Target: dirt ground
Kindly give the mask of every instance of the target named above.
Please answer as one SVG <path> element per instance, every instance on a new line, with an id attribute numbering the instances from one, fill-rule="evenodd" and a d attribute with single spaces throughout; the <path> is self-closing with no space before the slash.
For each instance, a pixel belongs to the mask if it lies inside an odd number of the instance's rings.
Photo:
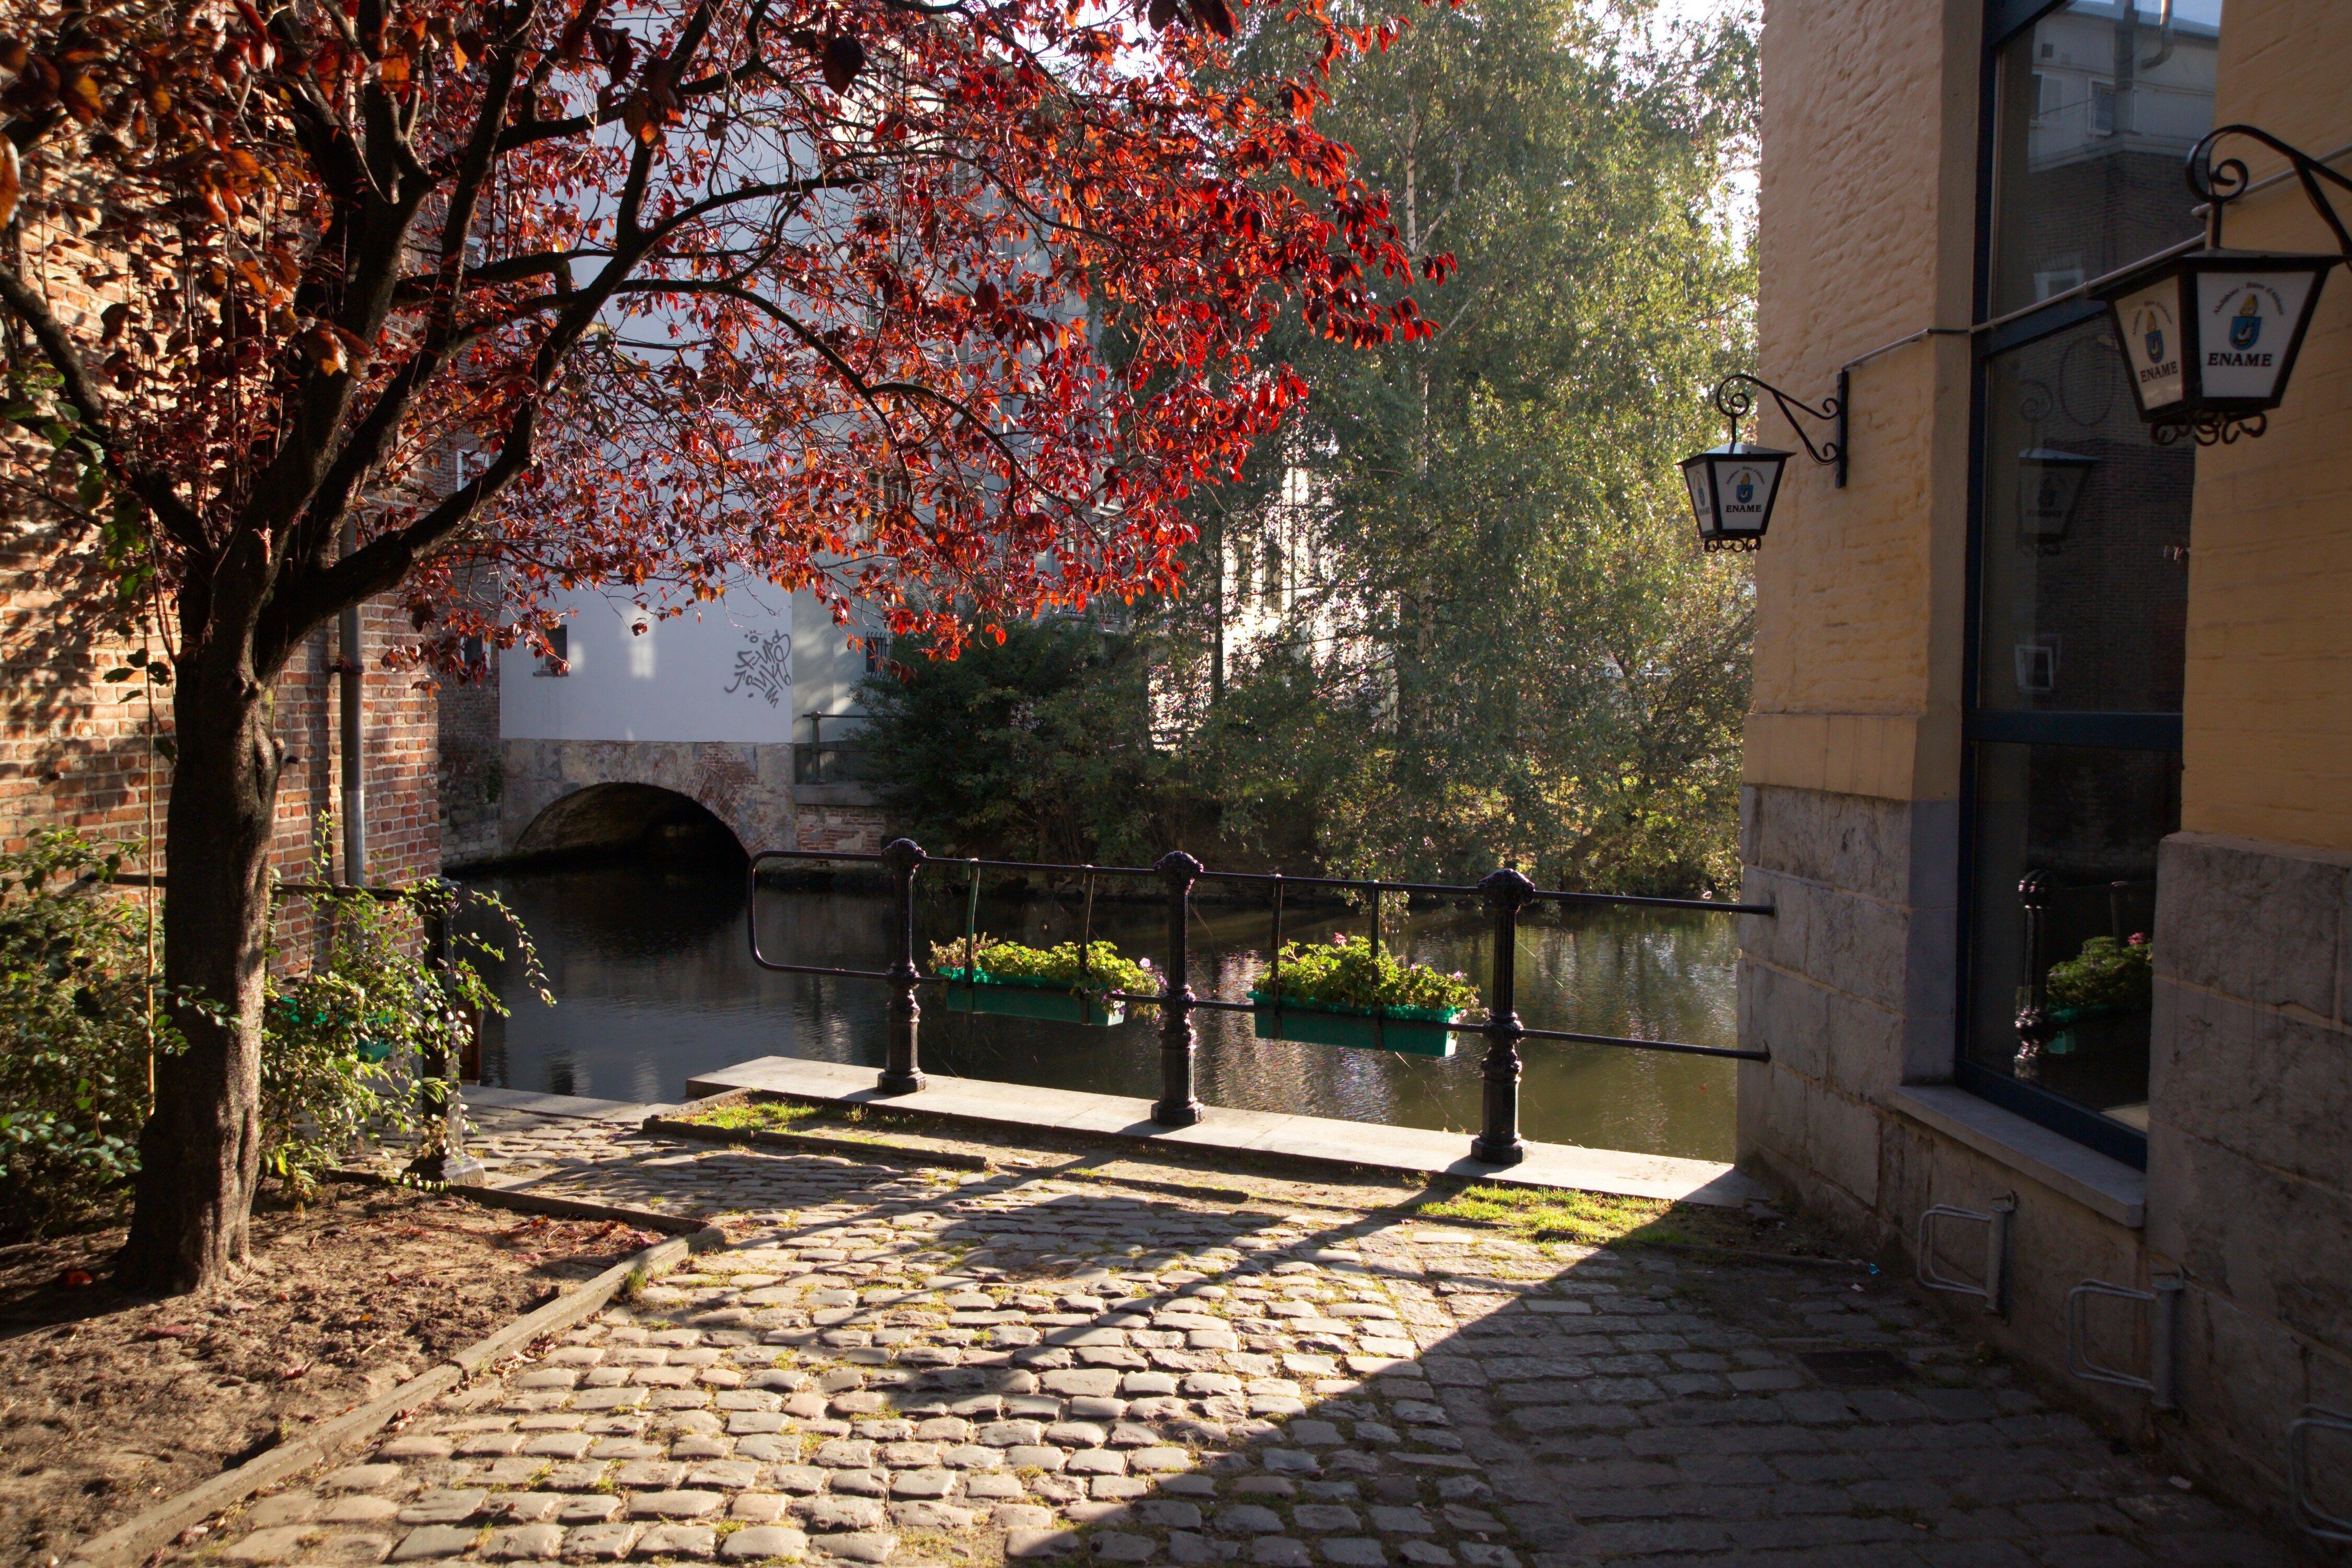
<path id="1" fill-rule="evenodd" d="M 47 1567 L 81 1540 L 394 1386 L 551 1298 L 561 1281 L 585 1279 L 659 1237 L 615 1223 L 528 1217 L 415 1191 L 337 1184 L 305 1210 L 255 1214 L 253 1268 L 216 1295 L 151 1300 L 119 1291 L 109 1279 L 119 1228 L 0 1249 L 0 1561 Z"/>

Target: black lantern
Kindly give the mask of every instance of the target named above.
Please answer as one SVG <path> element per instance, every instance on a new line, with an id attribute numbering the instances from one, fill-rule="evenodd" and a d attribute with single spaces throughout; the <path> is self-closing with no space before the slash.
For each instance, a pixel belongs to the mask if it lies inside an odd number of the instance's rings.
<path id="1" fill-rule="evenodd" d="M 2189 253 L 2130 273 L 2101 293 L 2112 313 L 2139 412 L 2158 443 L 2168 444 L 2189 433 L 2202 445 L 2262 433 L 2266 411 L 2278 406 L 2334 256 L 2204 249 Z"/>
<path id="2" fill-rule="evenodd" d="M 2046 446 L 2037 446 L 2019 454 L 2017 504 L 2020 542 L 2052 545 L 2065 536 L 2090 471 L 2097 466 L 2097 458 Z"/>
<path id="3" fill-rule="evenodd" d="M 2112 314 L 2138 411 L 2158 444 L 2170 444 L 2187 433 L 2201 446 L 2263 434 L 2267 411 L 2280 405 L 2328 269 L 2352 255 L 2352 237 L 2320 190 L 2321 179 L 2352 191 L 2352 181 L 2258 128 L 2236 123 L 2211 131 L 2189 153 L 2186 174 L 2190 190 L 2207 205 L 2207 246 L 2128 271 L 2097 292 Z M 2227 250 L 2220 246 L 2224 208 L 2249 189 L 2248 170 L 2241 160 L 2211 161 L 2215 142 L 2229 134 L 2251 137 L 2286 157 L 2311 204 L 2337 238 L 2341 255 Z"/>
<path id="4" fill-rule="evenodd" d="M 1748 383 L 1771 395 L 1791 423 L 1813 460 L 1835 466 L 1835 483 L 1843 489 L 1845 479 L 1847 372 L 1840 371 L 1836 394 L 1817 409 L 1797 401 L 1755 376 L 1738 372 L 1715 386 L 1711 400 L 1730 423 L 1730 438 L 1725 445 L 1692 455 L 1680 464 L 1688 489 L 1702 546 L 1706 550 L 1756 551 L 1768 528 L 1784 468 L 1793 452 L 1740 442 L 1738 425 L 1754 407 L 1754 397 L 1736 384 Z M 1835 438 L 1818 448 L 1796 420 L 1799 413 L 1834 422 Z"/>
<path id="5" fill-rule="evenodd" d="M 1690 494 L 1702 545 L 1706 550 L 1751 551 L 1759 547 L 1767 527 L 1783 468 L 1792 452 L 1734 441 L 1685 458 L 1681 466 Z"/>

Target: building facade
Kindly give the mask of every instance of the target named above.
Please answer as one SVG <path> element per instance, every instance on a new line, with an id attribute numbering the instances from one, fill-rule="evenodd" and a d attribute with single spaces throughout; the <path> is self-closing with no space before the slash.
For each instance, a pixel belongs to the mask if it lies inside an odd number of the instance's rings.
<path id="1" fill-rule="evenodd" d="M 2284 401 L 2259 439 L 2158 445 L 2137 416 L 2117 334 L 2086 285 L 2202 234 L 2182 155 L 2212 127 L 2248 121 L 2317 155 L 2352 142 L 2352 8 L 2332 0 L 1770 0 L 1763 37 L 1760 373 L 1808 398 L 1850 372 L 1851 482 L 1794 464 L 1757 566 L 1759 621 L 1741 828 L 1747 893 L 1780 913 L 1744 921 L 1740 1032 L 1772 1058 L 1741 1069 L 1740 1158 L 1850 1227 L 1916 1253 L 1929 1207 L 1981 1215 L 2013 1198 L 2002 1312 L 1982 1320 L 2001 1347 L 2063 1378 L 2073 1311 L 2081 1358 L 2167 1389 L 2076 1379 L 2081 1394 L 2211 1479 L 2288 1508 L 2290 1431 L 2307 1410 L 2352 1412 L 2352 512 L 2339 433 L 2352 401 L 2352 278 L 2327 285 Z M 2290 180 L 2229 208 L 2230 246 L 2332 252 L 2332 237 Z M 2305 1426 L 2309 1481 L 2339 1516 L 2352 1514 L 2352 1437 Z M 1979 1277 L 1988 1224 L 1939 1218 L 1937 1270 Z M 2242 141 L 2224 146 L 2263 180 L 2285 163 Z M 2154 1299 L 2076 1290 L 2096 1280 Z M 1775 417 L 1759 438 L 1794 447 Z"/>
<path id="2" fill-rule="evenodd" d="M 756 584 L 665 619 L 621 595 L 583 589 L 556 596 L 558 658 L 520 647 L 481 657 L 467 675 L 442 678 L 442 806 L 453 865 L 654 842 L 716 821 L 746 854 L 776 848 L 878 849 L 882 816 L 857 775 L 858 685 L 883 654 L 884 638 L 865 627 L 838 626 L 813 595 Z"/>
<path id="3" fill-rule="evenodd" d="M 94 637 L 79 631 L 43 585 L 47 539 L 26 525 L 0 561 L 0 849 L 19 850 L 42 830 L 70 829 L 96 841 L 134 846 L 127 868 L 158 872 L 170 784 L 171 692 L 136 679 L 107 680 L 132 653 L 156 647 L 158 639 Z M 373 885 L 398 885 L 439 874 L 442 826 L 436 791 L 435 701 L 429 679 L 362 658 L 362 752 L 357 762 L 366 805 L 365 879 Z M 284 747 L 272 867 L 283 881 L 348 879 L 341 831 L 320 855 L 320 827 L 340 810 L 347 762 L 341 752 L 339 710 L 343 663 L 331 625 L 306 638 L 273 690 L 276 733 Z M 315 930 L 308 900 L 287 899 L 276 931 L 281 961 L 305 963 Z M 391 647 L 405 626 L 394 606 L 379 600 L 363 606 L 362 634 L 366 649 Z"/>

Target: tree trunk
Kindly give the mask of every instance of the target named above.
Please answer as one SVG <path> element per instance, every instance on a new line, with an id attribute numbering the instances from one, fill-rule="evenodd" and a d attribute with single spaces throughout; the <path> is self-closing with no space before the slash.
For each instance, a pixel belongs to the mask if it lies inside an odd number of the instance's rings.
<path id="1" fill-rule="evenodd" d="M 173 1294 L 209 1288 L 248 1256 L 248 1215 L 259 1170 L 263 990 L 269 912 L 268 868 L 280 760 L 269 688 L 254 668 L 248 628 L 225 617 L 183 644 L 173 707 L 177 747 L 166 827 L 168 889 L 164 903 L 164 971 L 184 1049 L 156 1060 L 154 1110 L 142 1132 L 133 1221 L 118 1265 L 121 1281 L 131 1289 Z"/>

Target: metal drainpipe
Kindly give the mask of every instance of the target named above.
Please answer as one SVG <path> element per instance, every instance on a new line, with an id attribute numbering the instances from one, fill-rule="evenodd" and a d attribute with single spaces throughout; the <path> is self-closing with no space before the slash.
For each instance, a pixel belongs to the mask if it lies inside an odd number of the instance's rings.
<path id="1" fill-rule="evenodd" d="M 341 612 L 339 629 L 341 659 L 340 721 L 341 760 L 341 800 L 344 882 L 358 887 L 367 880 L 362 710 L 363 654 L 360 605 L 355 602 Z M 357 519 L 347 517 L 342 525 L 341 551 L 347 557 L 358 551 Z"/>

